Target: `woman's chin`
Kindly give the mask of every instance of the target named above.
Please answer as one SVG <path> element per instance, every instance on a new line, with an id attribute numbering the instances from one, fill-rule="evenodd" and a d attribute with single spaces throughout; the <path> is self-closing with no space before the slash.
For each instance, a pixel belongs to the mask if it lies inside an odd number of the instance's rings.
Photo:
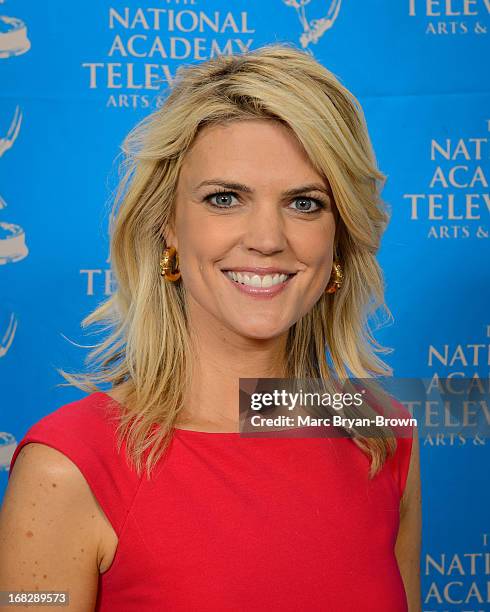
<path id="1" fill-rule="evenodd" d="M 285 325 L 280 325 L 277 320 L 275 321 L 255 321 L 257 322 L 248 321 L 233 325 L 232 326 L 236 333 L 247 338 L 259 340 L 268 340 L 279 336 L 288 331 L 289 326 Z"/>

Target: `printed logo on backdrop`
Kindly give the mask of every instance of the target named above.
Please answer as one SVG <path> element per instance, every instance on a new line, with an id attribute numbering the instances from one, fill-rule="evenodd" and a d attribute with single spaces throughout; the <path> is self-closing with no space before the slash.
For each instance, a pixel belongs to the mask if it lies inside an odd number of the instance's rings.
<path id="1" fill-rule="evenodd" d="M 450 605 L 450 610 L 469 612 L 482 612 L 487 609 L 490 602 L 489 580 L 490 572 L 490 533 L 481 533 L 479 538 L 480 542 L 477 550 L 473 549 L 463 552 L 445 552 L 434 554 L 425 553 L 423 574 L 427 577 L 429 586 L 423 598 L 423 612 L 447 612 Z"/>
<path id="2" fill-rule="evenodd" d="M 108 256 L 104 267 L 96 268 L 88 268 L 80 269 L 80 273 L 82 280 L 83 293 L 88 296 L 95 296 L 98 298 L 103 298 L 112 295 L 116 288 L 115 283 L 110 266 L 108 265 L 110 261 Z"/>
<path id="3" fill-rule="evenodd" d="M 0 471 L 9 471 L 10 467 L 11 460 L 17 444 L 15 437 L 10 433 L 0 431 Z"/>
<path id="4" fill-rule="evenodd" d="M 26 24 L 17 17 L 0 14 L 0 59 L 6 59 L 26 53 L 32 47 L 28 37 Z M 18 225 L 0 220 L 0 264 L 12 263 L 25 258 L 28 252 L 25 242 L 25 234 L 22 228 Z M 12 119 L 5 133 L 0 132 L 0 158 L 14 145 L 19 133 L 22 120 L 22 113 L 18 105 Z M 0 193 L 0 210 L 7 208 L 7 203 Z M 0 4 L 4 4 L 4 0 L 0 0 Z"/>
<path id="5" fill-rule="evenodd" d="M 18 225 L 4 221 L 0 221 L 0 265 L 19 261 L 27 256 L 28 250 L 25 241 L 25 234 L 23 229 Z M 12 119 L 4 135 L 0 135 L 0 158 L 10 149 L 13 147 L 19 133 L 22 120 L 22 113 L 19 106 L 17 106 Z M 3 210 L 8 206 L 5 200 L 0 194 L 0 210 Z"/>
<path id="6" fill-rule="evenodd" d="M 331 0 L 330 3 L 320 2 L 316 2 L 313 6 L 309 0 L 283 0 L 284 4 L 295 9 L 300 23 L 303 29 L 303 32 L 300 37 L 300 42 L 303 48 L 308 47 L 310 43 L 317 43 L 327 30 L 332 28 L 338 16 L 341 5 L 341 0 Z M 320 16 L 309 20 L 310 14 L 315 9 Z M 325 5 L 328 7 L 325 13 Z M 306 6 L 308 6 L 308 16 Z"/>
<path id="7" fill-rule="evenodd" d="M 7 201 L 0 195 L 0 212 L 2 215 L 0 218 L 0 265 L 12 264 L 24 259 L 28 253 L 24 230 L 20 225 L 3 220 L 3 212 L 7 207 Z M 7 353 L 12 345 L 15 335 L 18 323 L 17 318 L 14 312 L 5 312 L 2 307 L 0 322 L 0 358 L 4 357 Z M 18 136 L 22 120 L 22 113 L 19 106 L 17 106 L 10 121 L 5 131 L 0 137 L 0 158 L 8 151 L 12 148 Z"/>
<path id="8" fill-rule="evenodd" d="M 22 20 L 17 17 L 0 14 L 0 59 L 4 59 L 23 54 L 30 50 L 31 44 L 28 37 L 26 24 Z M 4 0 L 0 0 L 0 4 L 4 4 Z"/>
<path id="9" fill-rule="evenodd" d="M 463 424 L 469 427 L 460 428 L 461 423 L 457 423 L 447 409 L 443 412 L 433 410 L 429 401 L 425 407 L 424 416 L 425 420 L 424 425 L 426 433 L 423 444 L 430 447 L 461 447 L 467 445 L 479 447 L 486 445 L 486 436 L 481 435 L 483 428 L 475 428 L 473 433 L 470 427 L 472 423 L 476 423 L 479 418 L 484 420 L 487 427 L 490 426 L 490 407 L 488 401 L 490 390 L 490 324 L 485 328 L 483 337 L 470 341 L 466 340 L 440 344 L 429 344 L 427 348 L 427 364 L 433 373 L 430 379 L 428 390 L 437 388 L 441 380 L 445 380 L 447 385 L 453 381 L 456 388 L 461 381 L 468 381 L 464 384 L 466 392 L 469 390 L 468 401 L 463 402 L 461 413 Z M 478 401 L 471 401 L 472 390 L 474 397 L 478 396 Z"/>
<path id="10" fill-rule="evenodd" d="M 106 25 L 106 37 L 101 40 L 100 56 L 88 58 L 80 63 L 88 88 L 106 92 L 105 106 L 109 108 L 147 108 L 161 105 L 163 97 L 157 94 L 171 86 L 180 63 L 193 63 L 219 55 L 243 52 L 251 48 L 255 31 L 249 22 L 249 11 L 211 10 L 203 3 L 200 9 L 197 0 L 174 1 L 175 8 L 100 7 L 92 18 L 102 20 Z"/>
<path id="11" fill-rule="evenodd" d="M 0 16 L 0 59 L 3 60 L 24 54 L 30 50 L 31 45 L 27 32 L 27 27 L 23 20 L 17 17 L 4 14 L 3 7 Z M 28 252 L 25 240 L 25 233 L 21 226 L 3 219 L 3 212 L 7 207 L 7 203 L 0 193 L 0 255 L 0 265 L 15 263 L 25 258 Z M 16 314 L 2 308 L 0 319 L 0 358 L 5 357 L 13 343 L 18 323 Z M 12 148 L 18 136 L 22 121 L 22 113 L 19 106 L 16 107 L 12 118 L 4 131 L 2 121 L 0 127 L 0 158 Z M 0 431 L 0 469 L 4 469 L 5 461 L 9 460 L 8 454 L 15 448 L 15 441 L 10 434 Z M 4 0 L 0 0 L 0 5 L 4 5 Z"/>
<path id="12" fill-rule="evenodd" d="M 445 138 L 432 139 L 428 144 L 427 151 L 433 165 L 432 172 L 427 185 L 423 186 L 420 192 L 403 194 L 403 198 L 407 201 L 409 218 L 414 223 L 419 224 L 426 237 L 432 239 L 487 239 L 489 235 L 490 197 L 488 190 L 488 181 L 484 166 L 490 155 L 490 142 L 488 137 L 480 133 L 469 137 L 450 134 Z M 490 132 L 490 120 L 485 127 Z"/>
<path id="13" fill-rule="evenodd" d="M 2 308 L 0 319 L 1 323 L 0 332 L 0 358 L 4 357 L 8 352 L 13 342 L 18 322 L 14 312 L 4 313 Z"/>
<path id="14" fill-rule="evenodd" d="M 486 35 L 488 30 L 488 21 L 490 13 L 490 0 L 408 0 L 408 14 L 419 22 L 425 34 L 442 36 L 453 35 Z"/>
<path id="15" fill-rule="evenodd" d="M 219 10 L 209 11 L 199 8 L 197 0 L 188 0 L 183 2 L 175 2 L 176 8 L 110 7 L 99 14 L 106 24 L 107 38 L 100 56 L 80 63 L 85 72 L 87 88 L 107 91 L 105 105 L 110 108 L 147 108 L 161 105 L 163 98 L 157 94 L 172 84 L 179 63 L 189 63 L 206 60 L 218 55 L 227 55 L 243 52 L 252 48 L 255 30 L 251 25 L 248 11 Z M 283 0 L 284 4 L 295 10 L 302 30 L 299 40 L 303 48 L 318 42 L 323 35 L 333 27 L 340 11 L 341 0 L 313 3 L 308 0 Z"/>

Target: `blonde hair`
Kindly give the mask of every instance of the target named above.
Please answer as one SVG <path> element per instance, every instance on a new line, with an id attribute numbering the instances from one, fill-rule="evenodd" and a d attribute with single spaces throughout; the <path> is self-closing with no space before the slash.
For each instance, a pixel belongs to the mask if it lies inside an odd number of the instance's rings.
<path id="1" fill-rule="evenodd" d="M 186 314 L 185 283 L 166 283 L 159 274 L 159 263 L 164 247 L 164 230 L 173 218 L 176 185 L 183 159 L 198 133 L 206 125 L 249 119 L 274 119 L 289 127 L 300 141 L 317 171 L 329 181 L 338 216 L 335 244 L 345 274 L 342 288 L 334 294 L 324 294 L 309 312 L 289 328 L 286 359 L 286 377 L 336 379 L 392 376 L 392 371 L 377 354 L 390 352 L 373 338 L 368 318 L 382 310 L 392 317 L 385 303 L 382 273 L 375 257 L 389 216 L 379 194 L 386 178 L 377 168 L 360 103 L 333 74 L 308 54 L 287 43 L 267 45 L 240 55 L 220 56 L 200 64 L 179 67 L 173 87 L 164 104 L 134 127 L 123 142 L 123 174 L 117 190 L 111 216 L 110 260 L 118 289 L 81 322 L 83 327 L 102 322 L 110 333 L 86 357 L 93 369 L 85 373 L 58 372 L 72 385 L 88 392 L 101 391 L 99 384 L 109 383 L 124 394 L 123 409 L 118 427 L 119 445 L 125 437 L 129 455 L 139 474 L 146 463 L 148 476 L 167 446 L 192 376 L 190 358 L 192 348 Z M 396 441 L 392 436 L 354 437 L 354 442 L 371 458 L 370 477 L 379 472 L 389 454 L 396 450 Z M 331 358 L 331 367 L 327 363 L 326 350 Z"/>

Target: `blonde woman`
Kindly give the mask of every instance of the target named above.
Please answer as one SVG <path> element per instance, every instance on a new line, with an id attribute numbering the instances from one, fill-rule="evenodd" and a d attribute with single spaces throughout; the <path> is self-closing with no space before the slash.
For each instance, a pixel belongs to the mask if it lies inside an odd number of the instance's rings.
<path id="1" fill-rule="evenodd" d="M 111 259 L 118 290 L 83 322 L 104 323 L 110 332 L 91 354 L 94 366 L 89 374 L 62 374 L 87 394 L 80 400 L 57 409 L 32 426 L 15 451 L 1 521 L 0 588 L 15 591 L 69 591 L 69 610 L 84 611 L 333 611 L 420 612 L 420 489 L 417 436 L 335 438 L 241 437 L 238 430 L 238 378 L 367 378 L 391 374 L 368 327 L 368 313 L 384 305 L 382 274 L 375 258 L 388 217 L 379 193 L 385 176 L 377 169 L 361 107 L 335 76 L 310 56 L 288 44 L 272 44 L 242 55 L 221 57 L 182 69 L 164 105 L 139 124 L 125 140 L 126 171 L 116 198 L 111 227 Z"/>

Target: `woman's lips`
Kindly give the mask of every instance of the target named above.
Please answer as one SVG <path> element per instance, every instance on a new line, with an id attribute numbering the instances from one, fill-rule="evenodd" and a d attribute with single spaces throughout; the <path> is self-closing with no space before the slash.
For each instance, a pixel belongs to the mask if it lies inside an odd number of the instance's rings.
<path id="1" fill-rule="evenodd" d="M 295 274 L 291 275 L 285 280 L 269 287 L 256 287 L 249 285 L 243 284 L 233 279 L 228 275 L 226 270 L 222 270 L 223 274 L 229 282 L 237 289 L 243 293 L 252 297 L 259 298 L 270 298 L 274 297 L 283 291 L 293 278 L 294 278 Z"/>

